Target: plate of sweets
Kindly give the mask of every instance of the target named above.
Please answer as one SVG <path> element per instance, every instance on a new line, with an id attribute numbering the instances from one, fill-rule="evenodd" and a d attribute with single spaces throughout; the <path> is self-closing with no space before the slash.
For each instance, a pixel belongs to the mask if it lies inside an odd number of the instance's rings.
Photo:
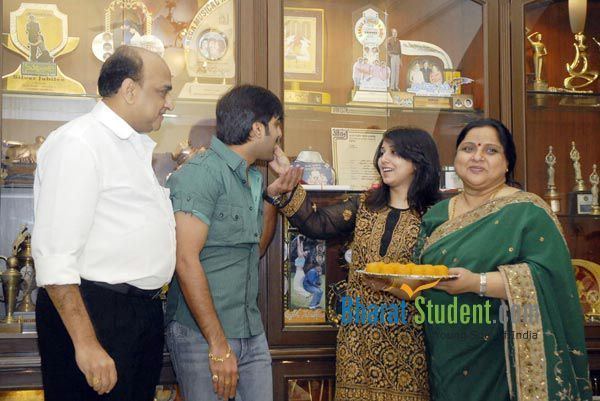
<path id="1" fill-rule="evenodd" d="M 449 274 L 448 267 L 444 265 L 419 265 L 412 263 L 403 264 L 397 263 L 371 262 L 367 264 L 364 270 L 357 270 L 358 273 L 377 278 L 401 278 L 417 280 L 434 280 L 441 279 L 443 280 L 457 278 L 459 274 Z"/>

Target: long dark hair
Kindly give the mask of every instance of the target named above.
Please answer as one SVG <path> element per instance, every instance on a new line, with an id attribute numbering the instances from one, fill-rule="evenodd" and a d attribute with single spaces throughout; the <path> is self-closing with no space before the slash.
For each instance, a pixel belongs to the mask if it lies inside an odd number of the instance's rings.
<path id="1" fill-rule="evenodd" d="M 414 176 L 408 191 L 408 199 L 409 207 L 422 215 L 434 204 L 439 200 L 440 164 L 437 148 L 430 134 L 421 129 L 405 127 L 392 127 L 385 132 L 382 140 L 377 148 L 374 158 L 374 165 L 381 177 L 381 172 L 378 165 L 381 149 L 384 141 L 389 141 L 393 146 L 397 155 L 412 162 L 415 168 Z M 369 192 L 365 203 L 368 209 L 373 211 L 382 209 L 390 203 L 390 187 L 381 181 L 380 187 Z"/>
<path id="2" fill-rule="evenodd" d="M 471 129 L 485 127 L 489 127 L 494 128 L 497 133 L 498 139 L 502 146 L 504 151 L 504 155 L 508 163 L 508 170 L 505 175 L 506 184 L 513 187 L 522 188 L 521 184 L 514 179 L 514 169 L 516 164 L 517 158 L 516 148 L 512 134 L 508 128 L 501 122 L 495 119 L 489 118 L 471 121 L 462 129 L 457 138 L 456 143 L 456 149 L 457 149 Z"/>

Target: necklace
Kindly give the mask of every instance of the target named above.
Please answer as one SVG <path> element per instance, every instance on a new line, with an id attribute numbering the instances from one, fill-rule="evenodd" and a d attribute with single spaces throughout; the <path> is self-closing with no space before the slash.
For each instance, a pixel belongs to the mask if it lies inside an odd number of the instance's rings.
<path id="1" fill-rule="evenodd" d="M 452 198 L 451 202 L 452 202 L 449 220 L 453 219 L 456 213 L 456 205 L 458 201 L 459 196 L 463 196 L 461 197 L 466 201 L 465 196 L 463 191 L 461 194 L 453 198 Z M 486 202 L 491 200 L 495 198 L 498 193 L 504 188 L 505 184 L 506 183 L 502 183 L 492 192 L 490 196 Z"/>

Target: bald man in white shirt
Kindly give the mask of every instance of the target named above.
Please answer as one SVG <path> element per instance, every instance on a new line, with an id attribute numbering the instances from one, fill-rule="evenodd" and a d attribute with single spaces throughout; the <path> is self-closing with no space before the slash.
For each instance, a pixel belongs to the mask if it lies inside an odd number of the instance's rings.
<path id="1" fill-rule="evenodd" d="M 98 83 L 101 99 L 91 112 L 68 123 L 51 133 L 39 152 L 34 187 L 35 217 L 32 244 L 40 289 L 36 311 L 45 401 L 115 400 L 152 401 L 160 374 L 164 337 L 162 304 L 158 296 L 163 285 L 170 281 L 175 267 L 175 225 L 168 190 L 160 186 L 151 167 L 152 154 L 155 144 L 145 133 L 159 129 L 165 112 L 173 108 L 170 96 L 171 76 L 168 66 L 157 54 L 123 45 L 102 66 Z"/>

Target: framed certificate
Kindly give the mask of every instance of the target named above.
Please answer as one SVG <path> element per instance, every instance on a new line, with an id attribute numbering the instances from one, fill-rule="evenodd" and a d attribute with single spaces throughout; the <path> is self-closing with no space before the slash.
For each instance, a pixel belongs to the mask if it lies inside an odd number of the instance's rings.
<path id="1" fill-rule="evenodd" d="M 373 159 L 378 146 L 381 141 L 384 130 L 344 128 L 332 128 L 331 132 L 334 169 L 337 173 L 337 184 L 342 185 L 348 185 L 355 190 L 365 190 L 371 188 L 372 185 L 380 181 L 380 177 L 373 164 Z"/>

